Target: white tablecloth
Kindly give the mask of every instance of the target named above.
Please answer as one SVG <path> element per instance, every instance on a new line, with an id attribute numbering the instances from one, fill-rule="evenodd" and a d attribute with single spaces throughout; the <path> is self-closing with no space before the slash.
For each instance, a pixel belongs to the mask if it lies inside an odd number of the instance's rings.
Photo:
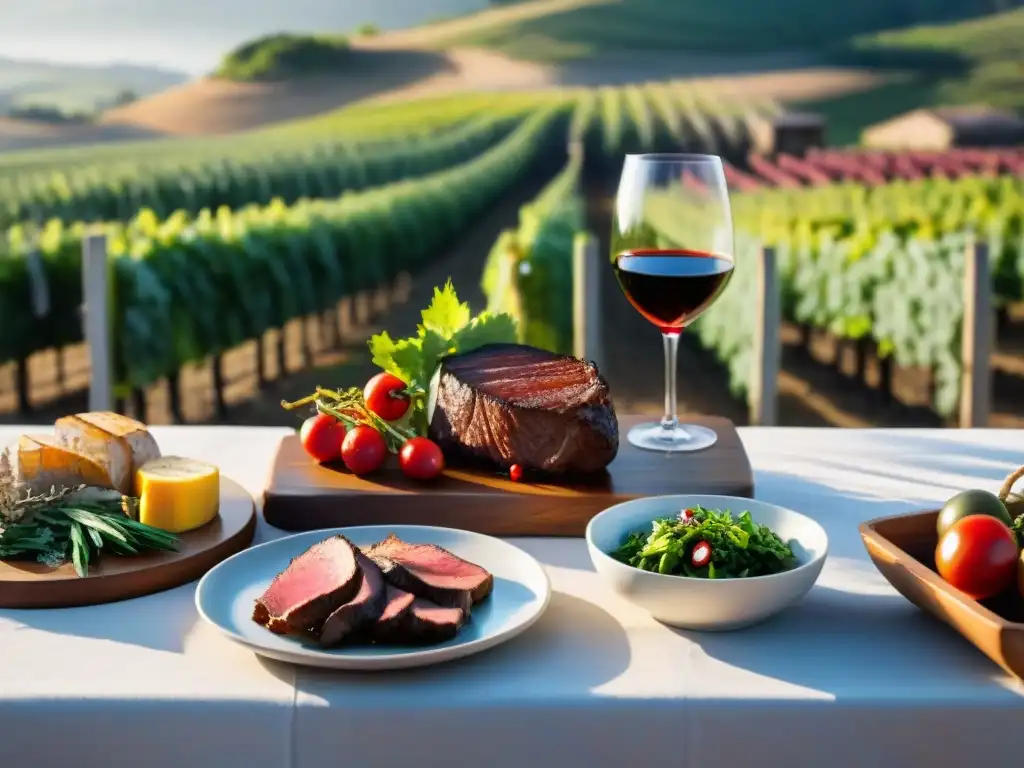
<path id="1" fill-rule="evenodd" d="M 1024 689 L 953 632 L 918 611 L 888 586 L 867 559 L 856 524 L 873 517 L 936 505 L 957 490 L 975 486 L 997 488 L 1002 477 L 1024 460 L 1024 433 L 1014 431 L 749 429 L 739 430 L 755 469 L 757 497 L 789 506 L 819 519 L 830 535 L 830 556 L 818 584 L 801 604 L 769 623 L 738 633 L 701 635 L 668 629 L 604 589 L 591 567 L 581 539 L 513 539 L 545 564 L 556 590 L 548 611 L 533 629 L 505 646 L 464 661 L 409 672 L 376 674 L 325 673 L 259 659 L 200 622 L 193 605 L 194 584 L 149 597 L 104 606 L 48 611 L 0 611 L 0 755 L 6 765 L 138 767 L 404 766 L 413 760 L 418 768 L 462 766 L 811 766 L 1012 765 L 1024 751 Z M 153 428 L 163 450 L 212 461 L 259 497 L 281 428 Z M 258 542 L 284 534 L 261 523 Z M 0 442 L 8 443 L 22 428 L 2 428 Z"/>

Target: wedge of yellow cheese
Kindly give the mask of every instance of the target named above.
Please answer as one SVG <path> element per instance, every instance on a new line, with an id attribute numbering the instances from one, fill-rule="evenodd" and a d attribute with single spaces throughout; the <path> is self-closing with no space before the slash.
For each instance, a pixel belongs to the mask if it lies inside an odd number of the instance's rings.
<path id="1" fill-rule="evenodd" d="M 122 415 L 110 412 L 90 412 L 59 418 L 55 424 L 55 433 L 58 444 L 74 452 L 88 457 L 105 469 L 116 489 L 127 495 L 132 494 L 135 469 L 161 455 L 155 440 L 142 423 Z"/>
<path id="2" fill-rule="evenodd" d="M 215 466 L 196 460 L 173 456 L 165 456 L 147 462 L 136 471 L 135 483 L 136 493 L 139 498 L 139 522 L 174 533 L 181 533 L 203 526 L 217 517 L 219 510 L 220 486 L 219 471 Z"/>
<path id="3" fill-rule="evenodd" d="M 80 454 L 59 444 L 53 435 L 21 435 L 18 441 L 15 471 L 18 478 L 34 494 L 44 493 L 55 487 L 59 489 L 84 485 L 102 488 L 118 488 L 105 465 L 86 455 Z"/>

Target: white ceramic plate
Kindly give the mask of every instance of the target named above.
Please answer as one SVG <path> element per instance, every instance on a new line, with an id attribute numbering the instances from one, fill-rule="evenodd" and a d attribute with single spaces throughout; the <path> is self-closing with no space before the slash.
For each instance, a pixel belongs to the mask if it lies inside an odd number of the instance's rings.
<path id="1" fill-rule="evenodd" d="M 281 661 L 310 666 L 352 670 L 400 669 L 434 664 L 468 656 L 504 643 L 530 627 L 542 614 L 550 601 L 550 580 L 540 564 L 526 552 L 502 540 L 480 534 L 451 529 L 426 526 L 362 526 L 305 532 L 259 545 L 228 558 L 207 573 L 198 584 L 195 600 L 199 615 L 231 639 L 261 655 Z M 298 639 L 273 634 L 251 619 L 254 602 L 291 560 L 316 543 L 340 532 L 358 546 L 371 545 L 392 533 L 411 543 L 435 544 L 490 571 L 494 577 L 494 590 L 488 599 L 474 607 L 470 621 L 454 639 L 434 646 L 407 648 L 372 645 L 326 649 Z"/>

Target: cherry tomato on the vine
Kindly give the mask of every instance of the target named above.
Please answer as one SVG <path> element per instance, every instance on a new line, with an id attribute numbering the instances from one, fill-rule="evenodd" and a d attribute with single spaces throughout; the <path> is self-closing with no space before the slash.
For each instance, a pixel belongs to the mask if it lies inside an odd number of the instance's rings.
<path id="1" fill-rule="evenodd" d="M 383 372 L 376 375 L 369 380 L 364 389 L 363 395 L 366 407 L 382 419 L 386 421 L 394 421 L 403 417 L 408 409 L 410 402 L 409 396 L 405 394 L 406 384 L 400 379 L 389 373 Z"/>
<path id="2" fill-rule="evenodd" d="M 382 465 L 387 455 L 387 446 L 384 438 L 375 428 L 365 425 L 357 425 L 346 433 L 341 449 L 341 455 L 346 467 L 356 475 L 362 475 L 370 473 Z"/>
<path id="3" fill-rule="evenodd" d="M 343 424 L 330 415 L 319 413 L 305 420 L 300 430 L 300 441 L 304 449 L 311 458 L 320 463 L 336 460 L 341 456 L 342 443 L 346 435 L 346 430 Z"/>
<path id="4" fill-rule="evenodd" d="M 432 479 L 440 474 L 444 468 L 444 458 L 441 450 L 436 443 L 426 437 L 414 437 L 405 442 L 399 453 L 400 466 L 405 475 L 413 479 L 422 480 Z"/>
<path id="5" fill-rule="evenodd" d="M 956 521 L 939 540 L 935 555 L 938 574 L 950 584 L 976 599 L 984 599 L 994 596 L 1014 583 L 1019 553 L 1014 533 L 999 519 L 986 515 L 972 515 Z"/>

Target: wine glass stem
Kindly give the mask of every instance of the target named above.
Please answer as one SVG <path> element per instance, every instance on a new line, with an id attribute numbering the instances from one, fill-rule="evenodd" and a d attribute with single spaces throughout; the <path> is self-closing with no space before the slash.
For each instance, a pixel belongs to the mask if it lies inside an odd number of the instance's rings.
<path id="1" fill-rule="evenodd" d="M 662 431 L 667 435 L 675 437 L 686 436 L 686 432 L 680 429 L 677 414 L 677 353 L 680 333 L 663 333 L 665 365 L 665 414 L 661 422 Z"/>

